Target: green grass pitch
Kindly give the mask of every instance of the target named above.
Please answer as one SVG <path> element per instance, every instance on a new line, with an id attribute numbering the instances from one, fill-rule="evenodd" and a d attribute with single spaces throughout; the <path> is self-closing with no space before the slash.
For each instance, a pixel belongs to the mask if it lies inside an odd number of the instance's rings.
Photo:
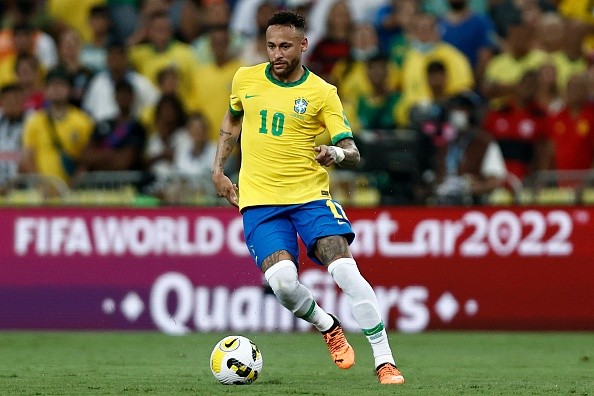
<path id="1" fill-rule="evenodd" d="M 177 337 L 150 332 L 0 332 L 0 395 L 227 395 L 327 395 L 348 396 L 371 395 L 515 395 L 560 394 L 594 395 L 594 333 L 507 333 L 485 332 L 430 332 L 412 335 L 391 333 L 391 344 L 407 381 L 403 386 L 380 386 L 374 374 L 371 350 L 362 334 L 351 333 L 348 337 L 356 352 L 356 364 L 349 370 L 340 370 L 331 362 L 321 336 L 314 333 L 278 334 L 242 334 L 252 339 L 261 349 L 264 360 L 263 372 L 254 384 L 245 386 L 224 386 L 217 383 L 210 372 L 209 357 L 214 344 L 226 334 L 193 334 Z"/>

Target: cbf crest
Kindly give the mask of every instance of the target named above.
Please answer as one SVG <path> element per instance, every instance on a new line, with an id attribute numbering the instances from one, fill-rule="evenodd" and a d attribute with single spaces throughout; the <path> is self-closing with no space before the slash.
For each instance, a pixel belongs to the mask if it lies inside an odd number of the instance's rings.
<path id="1" fill-rule="evenodd" d="M 300 97 L 300 98 L 295 99 L 294 111 L 298 114 L 303 114 L 306 112 L 308 103 L 305 98 Z"/>

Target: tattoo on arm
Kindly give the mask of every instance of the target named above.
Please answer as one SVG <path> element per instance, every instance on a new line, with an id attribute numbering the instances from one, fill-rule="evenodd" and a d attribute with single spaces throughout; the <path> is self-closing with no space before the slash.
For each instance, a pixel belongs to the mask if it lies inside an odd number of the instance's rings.
<path id="1" fill-rule="evenodd" d="M 356 168 L 359 163 L 360 159 L 360 154 L 352 138 L 345 138 L 336 143 L 336 145 L 344 150 L 345 157 L 338 165 L 342 167 L 351 169 Z"/>
<path id="2" fill-rule="evenodd" d="M 219 141 L 217 149 L 218 155 L 218 160 L 216 165 L 219 169 L 223 169 L 225 164 L 229 157 L 237 141 L 237 137 L 236 139 L 231 132 L 220 129 L 219 134 Z"/>

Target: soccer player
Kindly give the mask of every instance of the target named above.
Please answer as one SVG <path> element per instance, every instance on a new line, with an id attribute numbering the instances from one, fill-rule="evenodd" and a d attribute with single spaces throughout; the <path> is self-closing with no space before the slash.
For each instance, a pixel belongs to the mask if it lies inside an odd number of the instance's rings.
<path id="1" fill-rule="evenodd" d="M 323 168 L 335 164 L 352 169 L 358 164 L 360 157 L 335 87 L 327 83 L 302 65 L 302 56 L 308 46 L 304 18 L 292 12 L 278 12 L 268 21 L 266 35 L 269 62 L 239 69 L 234 76 L 229 108 L 222 121 L 212 176 L 218 195 L 224 197 L 242 212 L 245 238 L 249 250 L 281 304 L 301 318 L 311 323 L 322 333 L 335 364 L 342 369 L 349 369 L 354 363 L 354 351 L 348 342 L 338 319 L 318 306 L 311 292 L 298 279 L 298 234 L 306 245 L 308 255 L 313 261 L 326 267 L 337 284 L 347 296 L 354 317 L 371 344 L 379 381 L 383 384 L 402 384 L 405 380 L 395 364 L 373 289 L 360 273 L 348 247 L 355 235 L 342 207 L 330 197 L 328 172 Z M 242 160 L 238 188 L 224 173 L 224 167 L 241 133 Z M 327 128 L 333 145 L 314 146 L 314 139 Z"/>

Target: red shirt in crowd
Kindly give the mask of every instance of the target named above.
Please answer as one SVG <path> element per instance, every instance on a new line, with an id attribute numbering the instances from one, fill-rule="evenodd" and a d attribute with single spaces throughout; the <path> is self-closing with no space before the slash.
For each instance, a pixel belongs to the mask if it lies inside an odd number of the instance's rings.
<path id="1" fill-rule="evenodd" d="M 499 109 L 491 110 L 486 114 L 484 121 L 484 129 L 491 134 L 500 146 L 508 172 L 522 179 L 526 176 L 530 169 L 535 153 L 535 142 L 546 137 L 546 112 L 539 105 L 533 104 L 523 107 L 519 107 L 514 101 L 508 103 Z"/>
<path id="2" fill-rule="evenodd" d="M 577 169 L 582 170 L 591 168 L 594 160 L 594 105 L 590 104 L 583 107 L 581 111 L 576 115 L 572 115 L 569 109 L 565 108 L 557 114 L 551 116 L 547 123 L 548 129 L 548 134 L 554 145 L 554 169 L 561 170 L 572 170 Z"/>

